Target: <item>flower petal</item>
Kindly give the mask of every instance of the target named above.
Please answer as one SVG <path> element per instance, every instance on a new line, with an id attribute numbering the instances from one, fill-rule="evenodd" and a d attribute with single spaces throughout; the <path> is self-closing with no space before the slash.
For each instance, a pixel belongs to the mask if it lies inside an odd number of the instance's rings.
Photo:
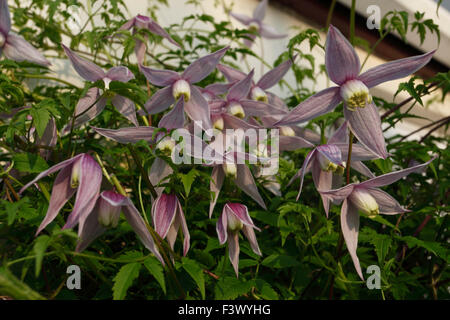
<path id="1" fill-rule="evenodd" d="M 304 161 L 302 167 L 299 171 L 300 175 L 300 183 L 299 192 L 296 198 L 297 202 L 300 197 L 302 190 L 304 178 L 305 173 L 306 175 L 307 168 L 311 160 L 314 160 L 316 153 L 317 152 L 316 149 L 313 149 L 313 150 L 309 152 Z"/>
<path id="2" fill-rule="evenodd" d="M 238 277 L 239 270 L 239 255 L 240 251 L 239 240 L 239 233 L 237 232 L 227 232 L 228 234 L 228 240 L 229 258 L 231 262 L 237 277 Z"/>
<path id="3" fill-rule="evenodd" d="M 87 248 L 96 238 L 106 231 L 106 228 L 102 226 L 99 222 L 99 202 L 97 199 L 97 204 L 87 218 L 83 228 L 80 233 L 79 239 L 76 248 L 75 252 L 81 252 Z"/>
<path id="4" fill-rule="evenodd" d="M 245 225 L 249 226 L 258 230 L 261 230 L 255 226 L 248 212 L 248 208 L 246 206 L 239 203 L 227 203 L 224 208 L 228 215 L 234 215 L 238 219 Z"/>
<path id="5" fill-rule="evenodd" d="M 360 187 L 369 188 L 379 187 L 388 185 L 393 183 L 406 176 L 411 173 L 415 172 L 419 173 L 423 171 L 432 161 L 436 159 L 436 156 L 431 159 L 425 163 L 401 170 L 382 175 L 377 177 L 363 182 L 359 184 Z"/>
<path id="6" fill-rule="evenodd" d="M 2 32 L 5 37 L 7 36 L 11 29 L 11 23 L 10 14 L 8 6 L 8 1 L 6 0 L 1 0 L 0 3 L 0 32 Z"/>
<path id="7" fill-rule="evenodd" d="M 102 68 L 90 61 L 84 59 L 75 54 L 74 52 L 64 45 L 62 44 L 63 49 L 70 60 L 74 68 L 81 77 L 88 81 L 94 82 L 103 79 L 106 75 Z"/>
<path id="8" fill-rule="evenodd" d="M 367 148 L 362 145 L 358 143 L 354 143 L 352 146 L 352 153 L 351 160 L 354 161 L 364 161 L 378 159 L 380 158 L 380 156 L 367 149 Z M 348 157 L 348 147 L 349 147 L 348 143 L 335 143 L 334 145 L 338 147 L 341 151 L 342 155 L 342 157 L 345 161 Z"/>
<path id="9" fill-rule="evenodd" d="M 424 54 L 406 58 L 400 59 L 380 65 L 370 69 L 356 78 L 361 81 L 369 88 L 376 86 L 381 83 L 397 79 L 403 78 L 415 72 L 420 69 L 428 63 L 431 59 L 436 50 L 434 50 L 425 54 Z"/>
<path id="10" fill-rule="evenodd" d="M 134 102 L 129 99 L 124 97 L 120 95 L 115 95 L 112 101 L 113 106 L 126 118 L 132 122 L 135 126 L 139 125 L 136 115 L 136 110 Z"/>
<path id="11" fill-rule="evenodd" d="M 352 161 L 351 163 L 351 167 L 360 173 L 370 178 L 374 178 L 375 176 L 368 167 L 364 165 L 361 161 Z"/>
<path id="12" fill-rule="evenodd" d="M 340 149 L 336 146 L 331 144 L 327 144 L 325 145 L 321 145 L 316 148 L 318 152 L 319 152 L 329 160 L 334 163 L 338 165 L 342 165 L 343 159 L 342 160 L 342 155 Z"/>
<path id="13" fill-rule="evenodd" d="M 230 15 L 234 18 L 240 22 L 245 25 L 249 25 L 254 19 L 246 15 L 232 12 L 230 12 Z"/>
<path id="14" fill-rule="evenodd" d="M 170 227 L 173 223 L 178 205 L 177 207 L 178 200 L 175 194 L 166 194 L 162 193 L 156 200 L 153 204 L 152 209 L 152 214 L 153 224 L 156 232 L 164 239 L 168 232 Z"/>
<path id="15" fill-rule="evenodd" d="M 358 241 L 359 225 L 360 217 L 357 209 L 349 200 L 344 200 L 341 210 L 341 225 L 342 231 L 346 244 L 348 250 L 352 259 L 357 272 L 361 279 L 364 280 L 359 260 L 356 253 Z"/>
<path id="16" fill-rule="evenodd" d="M 287 34 L 280 33 L 277 31 L 271 26 L 267 24 L 263 23 L 262 22 L 260 28 L 259 32 L 261 36 L 261 37 L 271 39 L 279 39 L 287 37 Z"/>
<path id="17" fill-rule="evenodd" d="M 329 144 L 334 144 L 341 143 L 348 144 L 348 131 L 347 133 L 348 125 L 348 121 L 344 121 L 344 122 L 333 134 L 327 142 Z"/>
<path id="18" fill-rule="evenodd" d="M 210 111 L 208 103 L 203 96 L 199 90 L 195 86 L 191 86 L 191 96 L 188 102 L 185 103 L 184 108 L 185 111 L 191 120 L 196 121 L 200 121 L 202 125 L 203 130 L 207 130 L 213 127 L 210 118 Z"/>
<path id="19" fill-rule="evenodd" d="M 163 117 L 158 124 L 159 129 L 160 128 L 165 128 L 168 130 L 176 129 L 181 128 L 183 127 L 185 122 L 184 109 L 184 98 L 180 97 L 178 101 L 172 110 Z"/>
<path id="20" fill-rule="evenodd" d="M 358 108 L 354 111 L 350 111 L 347 107 L 344 107 L 344 116 L 349 121 L 350 129 L 361 144 L 362 144 L 377 155 L 384 159 L 388 157 L 385 140 L 383 134 L 380 116 L 376 107 L 373 102 L 368 104 L 363 108 Z"/>
<path id="21" fill-rule="evenodd" d="M 268 0 L 262 0 L 258 5 L 253 12 L 253 18 L 256 20 L 261 21 L 264 19 L 266 12 L 266 11 L 268 4 Z"/>
<path id="22" fill-rule="evenodd" d="M 180 224 L 182 229 L 184 241 L 183 242 L 183 256 L 186 256 L 189 250 L 190 246 L 190 235 L 185 217 L 181 204 L 178 201 L 178 212 L 176 217 L 177 223 L 178 224 Z"/>
<path id="23" fill-rule="evenodd" d="M 312 173 L 313 179 L 316 189 L 321 190 L 329 190 L 332 188 L 333 174 L 332 172 L 328 172 L 321 170 L 320 165 L 317 161 L 316 159 L 312 160 L 315 162 L 312 166 Z M 327 217 L 328 217 L 330 204 L 330 199 L 321 194 L 324 209 Z"/>
<path id="24" fill-rule="evenodd" d="M 118 81 L 126 83 L 127 82 L 135 78 L 134 75 L 127 67 L 123 66 L 117 66 L 119 67 L 114 67 L 108 70 L 107 74 L 106 72 L 106 77 L 113 81 Z"/>
<path id="25" fill-rule="evenodd" d="M 213 53 L 198 59 L 189 65 L 186 69 L 182 75 L 183 79 L 192 84 L 196 83 L 202 80 L 208 76 L 216 67 L 219 62 L 225 54 L 229 47 L 227 46 Z"/>
<path id="26" fill-rule="evenodd" d="M 301 103 L 291 111 L 284 117 L 278 122 L 274 125 L 280 126 L 290 124 L 295 124 L 308 121 L 314 118 L 329 112 L 337 106 L 341 100 L 340 91 L 339 87 L 331 87 L 320 92 L 310 97 Z"/>
<path id="27" fill-rule="evenodd" d="M 210 202 L 209 214 L 209 218 L 211 218 L 221 189 L 222 187 L 225 175 L 221 166 L 215 166 L 212 171 L 210 185 L 210 192 L 213 193 L 212 198 Z"/>
<path id="28" fill-rule="evenodd" d="M 262 208 L 267 209 L 262 198 L 259 193 L 257 187 L 250 170 L 245 164 L 237 164 L 237 178 L 233 180 L 237 186 L 243 191 L 256 201 Z"/>
<path id="29" fill-rule="evenodd" d="M 226 97 L 228 102 L 229 101 L 238 101 L 247 97 L 251 88 L 253 80 L 254 70 L 254 68 L 245 78 L 235 83 L 230 89 Z"/>
<path id="30" fill-rule="evenodd" d="M 144 106 L 149 115 L 151 115 L 159 113 L 165 110 L 171 106 L 175 101 L 175 99 L 173 96 L 172 92 L 172 88 L 173 87 L 169 86 L 159 90 L 154 94 L 151 97 L 145 104 Z"/>
<path id="31" fill-rule="evenodd" d="M 98 116 L 102 112 L 106 105 L 107 99 L 105 98 L 100 99 L 94 106 L 94 104 L 99 98 L 99 89 L 96 87 L 94 87 L 89 89 L 84 97 L 79 100 L 75 108 L 75 116 L 76 118 L 74 123 L 74 127 L 78 127 L 91 120 Z"/>
<path id="32" fill-rule="evenodd" d="M 254 228 L 246 225 L 244 225 L 242 230 L 244 234 L 247 238 L 254 253 L 258 255 L 262 256 L 256 237 L 255 233 Z"/>
<path id="33" fill-rule="evenodd" d="M 326 68 L 329 76 L 332 81 L 340 85 L 346 81 L 357 77 L 360 71 L 360 63 L 359 58 L 350 42 L 346 39 L 340 31 L 332 25 L 330 25 L 327 37 L 325 50 L 326 50 L 325 56 Z"/>
<path id="34" fill-rule="evenodd" d="M 289 70 L 293 63 L 291 59 L 288 59 L 262 76 L 256 85 L 261 88 L 261 89 L 266 90 L 272 87 L 278 83 L 284 76 Z"/>
<path id="35" fill-rule="evenodd" d="M 148 142 L 153 142 L 155 137 L 153 137 L 153 133 L 155 128 L 151 127 L 143 126 L 141 127 L 133 127 L 117 129 L 118 130 L 111 129 L 107 129 L 92 127 L 96 132 L 105 137 L 113 140 L 117 142 L 125 144 L 130 143 L 135 143 L 139 141 L 144 140 Z"/>
<path id="36" fill-rule="evenodd" d="M 148 25 L 148 29 L 153 33 L 162 37 L 166 39 L 173 44 L 179 47 L 181 47 L 169 34 L 169 33 L 158 24 L 154 21 L 151 21 Z"/>
<path id="37" fill-rule="evenodd" d="M 286 136 L 280 135 L 279 138 L 279 143 L 280 151 L 293 151 L 302 148 L 314 148 L 314 144 L 313 144 L 306 140 L 301 137 L 295 136 Z"/>
<path id="38" fill-rule="evenodd" d="M 244 99 L 239 101 L 239 102 L 242 106 L 244 109 L 246 117 L 247 116 L 264 116 L 280 114 L 285 114 L 285 111 L 277 108 L 264 102 L 246 99 Z"/>
<path id="39" fill-rule="evenodd" d="M 142 73 L 148 81 L 154 85 L 162 87 L 170 86 L 171 85 L 178 80 L 182 78 L 180 76 L 177 72 L 169 70 L 163 70 L 155 69 L 147 67 L 140 65 L 139 68 Z"/>
<path id="40" fill-rule="evenodd" d="M 6 42 L 3 48 L 3 52 L 7 58 L 14 60 L 19 62 L 26 61 L 38 64 L 46 67 L 51 65 L 51 63 L 34 47 L 20 36 L 16 35 L 10 33 L 6 38 Z"/>
<path id="41" fill-rule="evenodd" d="M 377 188 L 371 188 L 366 190 L 370 193 L 370 195 L 374 197 L 379 207 L 380 214 L 384 214 L 391 215 L 397 214 L 410 211 L 406 209 L 402 206 L 391 196 L 387 193 Z"/>
<path id="42" fill-rule="evenodd" d="M 173 169 L 162 159 L 160 158 L 156 158 L 152 164 L 149 175 L 149 179 L 151 183 L 155 186 L 155 189 L 158 195 L 161 195 L 164 189 L 164 187 L 156 187 L 157 185 L 169 175 L 173 173 Z"/>
<path id="43" fill-rule="evenodd" d="M 239 70 L 233 68 L 222 64 L 217 64 L 217 69 L 224 75 L 228 82 L 232 83 L 234 82 L 243 80 L 243 79 L 248 75 L 243 72 Z"/>
<path id="44" fill-rule="evenodd" d="M 332 201 L 338 203 L 339 203 L 345 199 L 352 193 L 355 186 L 354 184 L 349 184 L 341 188 L 332 190 L 317 190 L 323 195 L 324 195 Z"/>
<path id="45" fill-rule="evenodd" d="M 218 236 L 219 242 L 221 245 L 225 243 L 227 240 L 227 235 L 228 237 L 227 230 L 227 215 L 225 209 L 225 207 L 217 221 L 216 225 L 216 229 Z"/>

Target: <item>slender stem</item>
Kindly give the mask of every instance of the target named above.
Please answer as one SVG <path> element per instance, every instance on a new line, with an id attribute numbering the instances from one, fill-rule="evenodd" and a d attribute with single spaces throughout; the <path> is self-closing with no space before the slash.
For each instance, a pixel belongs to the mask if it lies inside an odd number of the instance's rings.
<path id="1" fill-rule="evenodd" d="M 356 0 L 352 0 L 351 10 L 350 19 L 350 42 L 353 46 L 355 42 L 355 16 Z"/>
<path id="2" fill-rule="evenodd" d="M 142 165 L 142 161 L 139 156 L 134 149 L 132 145 L 127 145 L 127 146 L 132 156 L 134 161 L 141 173 L 147 185 L 148 186 L 153 198 L 155 199 L 158 197 L 157 193 L 146 172 L 143 166 Z"/>
<path id="3" fill-rule="evenodd" d="M 327 32 L 331 23 L 332 18 L 334 10 L 337 0 L 333 0 L 330 6 L 330 9 L 329 9 L 327 18 L 326 23 L 326 30 Z"/>
<path id="4" fill-rule="evenodd" d="M 404 140 L 410 136 L 418 132 L 437 124 L 444 123 L 444 124 L 450 120 L 450 116 L 439 120 L 435 121 L 420 128 L 412 132 L 405 136 L 400 139 L 400 142 Z"/>
<path id="5" fill-rule="evenodd" d="M 13 195 L 16 200 L 16 201 L 20 201 L 20 197 L 14 189 L 10 182 L 9 182 L 8 178 L 5 177 L 4 180 L 5 185 L 6 185 L 9 190 Z"/>

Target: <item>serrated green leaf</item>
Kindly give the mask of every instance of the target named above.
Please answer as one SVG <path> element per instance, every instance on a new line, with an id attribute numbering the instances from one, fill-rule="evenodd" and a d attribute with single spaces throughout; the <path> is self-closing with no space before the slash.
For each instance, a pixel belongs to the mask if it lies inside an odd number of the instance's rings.
<path id="1" fill-rule="evenodd" d="M 141 264 L 136 262 L 134 263 L 130 263 L 123 266 L 116 275 L 114 279 L 113 294 L 113 300 L 122 300 L 125 298 L 127 291 L 132 284 L 135 279 L 138 278 Z"/>
<path id="2" fill-rule="evenodd" d="M 14 163 L 14 168 L 21 172 L 35 173 L 39 173 L 47 169 L 48 169 L 48 165 L 46 161 L 37 154 L 25 153 L 21 153 L 14 155 L 13 159 Z"/>
<path id="3" fill-rule="evenodd" d="M 152 257 L 148 257 L 148 258 L 144 260 L 143 264 L 152 275 L 157 281 L 161 287 L 164 293 L 166 294 L 166 287 L 163 268 L 160 263 L 156 258 Z"/>
<path id="4" fill-rule="evenodd" d="M 185 270 L 191 277 L 196 283 L 199 288 L 200 291 L 202 296 L 202 299 L 205 299 L 205 282 L 203 270 L 197 263 L 197 262 L 184 257 L 182 260 L 182 265 Z"/>
<path id="5" fill-rule="evenodd" d="M 45 252 L 49 244 L 51 239 L 49 236 L 45 235 L 40 235 L 35 241 L 35 243 L 33 247 L 33 251 L 35 254 L 35 275 L 37 278 L 40 272 L 44 255 Z"/>

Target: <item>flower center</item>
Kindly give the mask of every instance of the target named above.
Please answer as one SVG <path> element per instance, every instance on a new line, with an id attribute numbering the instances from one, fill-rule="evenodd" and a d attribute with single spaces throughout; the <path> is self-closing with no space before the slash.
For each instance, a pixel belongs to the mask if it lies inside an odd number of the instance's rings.
<path id="1" fill-rule="evenodd" d="M 233 178 L 237 178 L 237 168 L 236 164 L 232 163 L 224 163 L 223 166 L 224 171 L 227 177 Z"/>
<path id="2" fill-rule="evenodd" d="M 318 159 L 320 166 L 323 171 L 330 172 L 336 172 L 340 166 L 332 162 L 326 157 L 323 154 L 319 153 L 318 154 Z"/>
<path id="3" fill-rule="evenodd" d="M 347 107 L 350 111 L 354 111 L 358 108 L 364 108 L 367 104 L 372 102 L 372 97 L 370 94 L 369 90 L 366 85 L 362 82 L 358 80 L 350 80 L 341 86 L 340 92 L 343 99 L 346 103 Z"/>
<path id="4" fill-rule="evenodd" d="M 229 104 L 229 113 L 232 115 L 242 119 L 245 117 L 245 113 L 243 108 L 240 103 L 234 101 Z"/>
<path id="5" fill-rule="evenodd" d="M 249 25 L 248 30 L 253 33 L 258 33 L 259 29 L 260 29 L 260 27 L 258 23 L 253 21 Z"/>
<path id="6" fill-rule="evenodd" d="M 182 79 L 180 79 L 175 82 L 172 90 L 175 100 L 177 100 L 182 96 L 184 96 L 184 100 L 185 102 L 189 101 L 191 93 L 190 86 L 188 82 Z"/>
<path id="7" fill-rule="evenodd" d="M 1 33 L 3 32 L 0 32 L 0 47 L 1 49 L 4 45 L 6 41 L 6 40 L 5 36 Z"/>
<path id="8" fill-rule="evenodd" d="M 267 95 L 264 90 L 263 90 L 259 87 L 254 87 L 251 91 L 251 99 L 256 101 L 260 101 L 266 103 L 268 103 L 268 99 Z"/>
<path id="9" fill-rule="evenodd" d="M 243 224 L 241 220 L 240 220 L 232 214 L 228 214 L 227 229 L 231 232 L 236 232 L 240 231 L 243 227 Z"/>
<path id="10" fill-rule="evenodd" d="M 295 136 L 295 132 L 291 127 L 287 126 L 282 126 L 278 129 L 280 129 L 280 133 L 282 136 L 286 136 L 291 137 Z"/>
<path id="11" fill-rule="evenodd" d="M 81 161 L 79 160 L 73 164 L 72 169 L 70 184 L 73 189 L 77 188 L 79 184 L 81 169 L 80 165 Z"/>
<path id="12" fill-rule="evenodd" d="M 356 189 L 355 187 L 355 189 L 350 196 L 349 199 L 356 207 L 370 218 L 375 218 L 379 213 L 379 207 L 374 197 L 367 191 L 363 189 Z"/>
<path id="13" fill-rule="evenodd" d="M 222 117 L 220 116 L 215 116 L 217 117 L 213 117 L 213 128 L 218 130 L 221 131 L 224 129 L 224 121 Z"/>
<path id="14" fill-rule="evenodd" d="M 165 137 L 159 142 L 157 146 L 157 150 L 170 157 L 175 147 L 175 140 L 170 137 Z"/>

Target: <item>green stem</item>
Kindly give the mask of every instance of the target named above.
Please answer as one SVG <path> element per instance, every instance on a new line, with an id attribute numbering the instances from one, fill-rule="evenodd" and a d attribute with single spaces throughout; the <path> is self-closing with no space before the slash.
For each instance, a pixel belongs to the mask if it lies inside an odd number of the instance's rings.
<path id="1" fill-rule="evenodd" d="M 350 42 L 353 46 L 355 42 L 355 14 L 356 0 L 352 0 L 351 10 L 350 19 Z"/>

